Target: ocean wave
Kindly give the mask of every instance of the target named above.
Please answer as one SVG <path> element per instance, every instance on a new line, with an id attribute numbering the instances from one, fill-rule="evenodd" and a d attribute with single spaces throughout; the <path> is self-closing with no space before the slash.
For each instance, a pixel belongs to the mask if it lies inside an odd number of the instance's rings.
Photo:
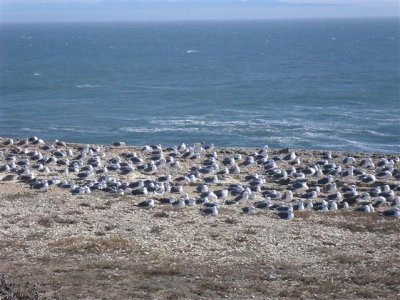
<path id="1" fill-rule="evenodd" d="M 393 137 L 397 137 L 394 135 L 388 134 L 380 132 L 379 132 L 372 130 L 363 130 L 359 133 L 364 134 L 366 134 L 371 136 L 384 137 L 389 137 L 387 138 Z"/>
<path id="2" fill-rule="evenodd" d="M 193 89 L 193 87 L 176 86 L 168 85 L 135 85 L 132 87 L 142 89 L 159 90 L 178 91 L 192 91 Z"/>
<path id="3" fill-rule="evenodd" d="M 112 131 L 108 130 L 106 130 L 103 128 L 96 129 L 95 127 L 86 128 L 82 127 L 62 127 L 56 126 L 58 127 L 52 126 L 50 126 L 45 129 L 48 131 L 67 132 L 85 133 L 90 134 L 108 133 L 112 133 Z"/>
<path id="4" fill-rule="evenodd" d="M 280 120 L 253 119 L 241 120 L 211 120 L 207 118 L 200 119 L 198 118 L 186 118 L 182 119 L 150 119 L 148 123 L 161 126 L 167 126 L 171 125 L 178 126 L 189 126 L 212 127 L 242 127 L 244 126 L 249 127 L 253 126 L 258 127 L 270 128 L 277 127 L 282 130 L 285 127 L 289 129 L 296 129 L 307 130 L 309 127 L 309 125 L 298 122 L 294 122 L 286 119 Z"/>
<path id="5" fill-rule="evenodd" d="M 29 132 L 39 132 L 43 130 L 41 129 L 37 129 L 26 127 L 21 128 L 19 129 L 20 131 Z"/>
<path id="6" fill-rule="evenodd" d="M 202 131 L 207 132 L 206 130 L 199 128 L 189 128 L 169 127 L 158 128 L 156 127 L 123 127 L 118 129 L 118 131 L 122 132 L 135 133 L 154 133 L 175 132 L 182 132 L 191 133 L 198 132 Z"/>
<path id="7" fill-rule="evenodd" d="M 105 87 L 100 85 L 84 84 L 79 84 L 74 86 L 77 88 L 100 88 Z"/>

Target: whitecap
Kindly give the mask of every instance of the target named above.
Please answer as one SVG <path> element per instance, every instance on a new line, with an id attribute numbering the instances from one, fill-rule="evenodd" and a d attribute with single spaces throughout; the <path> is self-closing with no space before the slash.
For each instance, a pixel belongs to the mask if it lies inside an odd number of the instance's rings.
<path id="1" fill-rule="evenodd" d="M 41 76 L 42 74 L 38 72 L 36 72 L 32 75 L 37 76 Z"/>
<path id="2" fill-rule="evenodd" d="M 155 127 L 157 128 L 149 127 L 123 127 L 118 129 L 118 131 L 122 132 L 137 133 L 154 133 L 175 132 L 184 132 L 188 133 L 199 132 L 207 132 L 206 130 L 199 128 L 192 128 L 172 127 Z"/>
<path id="3" fill-rule="evenodd" d="M 394 137 L 393 135 L 389 135 L 389 134 L 382 133 L 372 130 L 364 130 L 361 132 L 372 136 L 388 137 Z"/>
<path id="4" fill-rule="evenodd" d="M 99 85 L 85 84 L 79 84 L 74 87 L 79 88 L 99 88 L 104 87 Z"/>
<path id="5" fill-rule="evenodd" d="M 194 54 L 199 53 L 199 51 L 194 49 L 190 49 L 185 52 L 189 54 Z"/>

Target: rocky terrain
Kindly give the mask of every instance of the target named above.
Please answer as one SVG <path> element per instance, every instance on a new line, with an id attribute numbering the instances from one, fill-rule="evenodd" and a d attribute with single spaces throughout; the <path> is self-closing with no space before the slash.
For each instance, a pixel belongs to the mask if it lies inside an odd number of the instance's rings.
<path id="1" fill-rule="evenodd" d="M 258 149 L 217 148 L 210 145 L 164 147 L 160 146 L 134 147 L 118 143 L 114 145 L 83 145 L 41 141 L 33 138 L 24 140 L 0 138 L 0 291 L 0 299 L 199 299 L 337 298 L 343 299 L 378 298 L 396 299 L 400 297 L 400 222 L 394 210 L 399 204 L 399 154 L 351 153 L 262 148 Z M 291 211 L 294 217 L 290 221 L 285 218 Z M 155 205 L 147 205 L 151 199 Z"/>

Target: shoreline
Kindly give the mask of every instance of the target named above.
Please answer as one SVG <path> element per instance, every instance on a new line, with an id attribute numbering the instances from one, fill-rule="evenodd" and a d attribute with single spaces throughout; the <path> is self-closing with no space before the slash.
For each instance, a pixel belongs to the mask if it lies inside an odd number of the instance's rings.
<path id="1" fill-rule="evenodd" d="M 277 151 L 285 149 L 289 149 L 295 151 L 325 152 L 334 152 L 341 153 L 349 155 L 359 155 L 363 154 L 367 155 L 400 156 L 400 144 L 398 152 L 394 151 L 382 150 L 383 151 L 375 150 L 359 150 L 355 149 L 343 150 L 332 149 L 316 148 L 289 147 L 270 147 L 271 150 Z M 245 149 L 254 150 L 261 149 L 264 145 L 268 145 L 268 143 L 262 144 L 255 146 L 248 147 L 242 146 L 223 146 L 210 142 L 210 144 L 214 144 L 216 149 Z M 112 143 L 79 142 L 70 140 L 72 141 L 62 140 L 68 145 L 86 145 L 108 147 L 113 147 Z M 181 143 L 185 143 L 188 147 L 198 143 L 202 143 L 201 141 L 190 143 L 183 140 L 176 144 L 172 143 L 166 144 L 157 143 L 157 145 L 161 145 L 162 147 L 167 148 L 173 147 L 178 145 Z M 4 140 L 11 139 L 17 141 L 22 141 L 28 139 L 28 137 L 0 136 L 1 139 Z M 139 148 L 143 147 L 147 145 L 156 145 L 156 143 L 139 144 L 133 144 L 125 143 L 124 147 L 130 147 Z M 59 139 L 55 139 L 53 140 L 44 140 L 44 142 L 49 143 L 54 143 L 54 141 Z"/>
<path id="2" fill-rule="evenodd" d="M 273 298 L 358 298 L 379 297 L 388 299 L 400 296 L 400 262 L 392 258 L 399 250 L 400 220 L 384 214 L 395 206 L 400 193 L 399 154 L 392 154 L 312 150 L 231 148 L 198 149 L 189 154 L 181 144 L 176 148 L 148 149 L 138 146 L 118 146 L 75 144 L 58 145 L 53 142 L 22 145 L 4 145 L 6 139 L 0 137 L 0 252 L 0 271 L 19 293 L 38 294 L 39 298 L 86 299 L 103 298 L 167 299 L 246 298 L 266 299 Z M 292 220 L 281 219 L 280 208 L 296 207 L 301 201 L 313 203 L 313 208 L 295 212 Z M 328 184 L 318 182 L 330 174 L 342 199 L 329 199 Z M 391 169 L 390 175 L 365 184 L 355 170 L 376 176 L 386 168 Z M 207 197 L 209 203 L 218 203 L 218 215 L 207 215 L 203 202 Z M 294 187 L 304 181 L 310 190 L 319 187 L 317 195 L 304 198 L 308 191 Z M 166 198 L 174 203 L 180 200 L 196 200 L 194 205 L 165 204 Z M 314 174 L 294 175 L 316 167 L 322 170 L 322 176 Z M 22 167 L 29 169 L 34 178 L 21 180 Z M 143 208 L 139 204 L 149 199 L 154 199 L 155 207 Z M 332 203 L 342 204 L 347 201 L 350 208 L 334 210 Z M 361 161 L 369 157 L 375 166 L 361 167 Z M 269 209 L 255 206 L 270 197 Z M 351 154 L 356 161 L 347 165 L 342 161 Z M 366 213 L 359 209 L 371 204 L 375 211 Z M 384 203 L 377 204 L 380 196 L 388 188 Z M 354 166 L 353 176 L 343 176 L 350 166 Z M 251 205 L 257 207 L 253 215 L 244 212 Z M 370 190 L 379 187 L 382 191 L 374 196 Z M 61 186 L 62 182 L 75 184 L 74 188 Z M 48 171 L 39 171 L 41 160 Z M 228 195 L 217 197 L 222 190 L 228 190 Z M 49 186 L 41 188 L 35 185 L 46 182 Z M 26 282 L 34 283 L 36 287 L 25 287 Z M 322 210 L 324 200 L 328 206 L 327 212 Z M 198 190 L 206 184 L 209 192 Z M 288 190 L 292 192 L 292 199 L 286 199 Z M 2 168 L 7 164 L 12 164 L 9 171 Z M 176 190 L 168 192 L 165 183 Z M 236 165 L 241 172 L 230 172 Z M 295 168 L 297 173 L 283 174 Z M 356 191 L 352 198 L 344 195 Z M 247 187 L 251 193 L 244 197 Z M 17 147 L 28 149 L 21 152 Z M 324 167 L 334 163 L 332 168 Z"/>
<path id="3" fill-rule="evenodd" d="M 346 150 L 324 149 L 314 148 L 310 149 L 306 148 L 288 147 L 269 147 L 269 149 L 275 152 L 281 151 L 286 149 L 297 152 L 311 152 L 317 154 L 330 152 L 344 155 L 355 155 L 359 156 L 366 155 L 364 156 L 371 155 L 378 156 L 376 155 L 387 156 L 400 156 L 400 150 L 397 152 L 373 151 L 351 150 Z M 223 149 L 232 150 L 249 150 L 254 151 L 262 149 L 266 144 L 253 147 L 231 146 L 220 146 L 214 143 L 209 143 L 215 146 L 213 148 L 223 150 Z M 107 147 L 117 147 L 110 143 L 89 143 L 83 142 L 65 141 L 66 145 L 71 147 L 78 146 L 88 145 L 92 146 Z M 161 144 L 130 144 L 123 142 L 125 144 L 122 147 L 139 149 L 146 146 L 153 145 L 159 145 L 165 148 L 177 147 L 179 145 L 167 144 L 169 145 Z M 0 136 L 0 140 L 4 141 L 10 139 L 19 142 L 28 139 L 28 137 L 24 138 L 20 137 L 10 137 Z M 193 143 L 189 143 L 183 141 L 180 142 L 185 144 L 189 147 L 195 144 L 201 144 L 202 142 Z M 42 140 L 46 143 L 55 143 L 55 140 Z"/>

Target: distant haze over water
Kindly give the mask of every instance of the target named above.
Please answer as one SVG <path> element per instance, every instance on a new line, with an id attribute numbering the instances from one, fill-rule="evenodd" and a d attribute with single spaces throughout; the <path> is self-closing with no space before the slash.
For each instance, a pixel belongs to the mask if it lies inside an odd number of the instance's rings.
<path id="1" fill-rule="evenodd" d="M 399 19 L 339 19 L 327 20 L 208 22 L 99 23 L 87 24 L 12 24 L 0 26 L 0 136 L 25 137 L 36 135 L 47 140 L 61 139 L 69 142 L 102 143 L 121 141 L 137 145 L 156 143 L 175 145 L 181 142 L 191 143 L 203 141 L 221 146 L 274 147 L 360 151 L 400 152 L 400 62 Z"/>

